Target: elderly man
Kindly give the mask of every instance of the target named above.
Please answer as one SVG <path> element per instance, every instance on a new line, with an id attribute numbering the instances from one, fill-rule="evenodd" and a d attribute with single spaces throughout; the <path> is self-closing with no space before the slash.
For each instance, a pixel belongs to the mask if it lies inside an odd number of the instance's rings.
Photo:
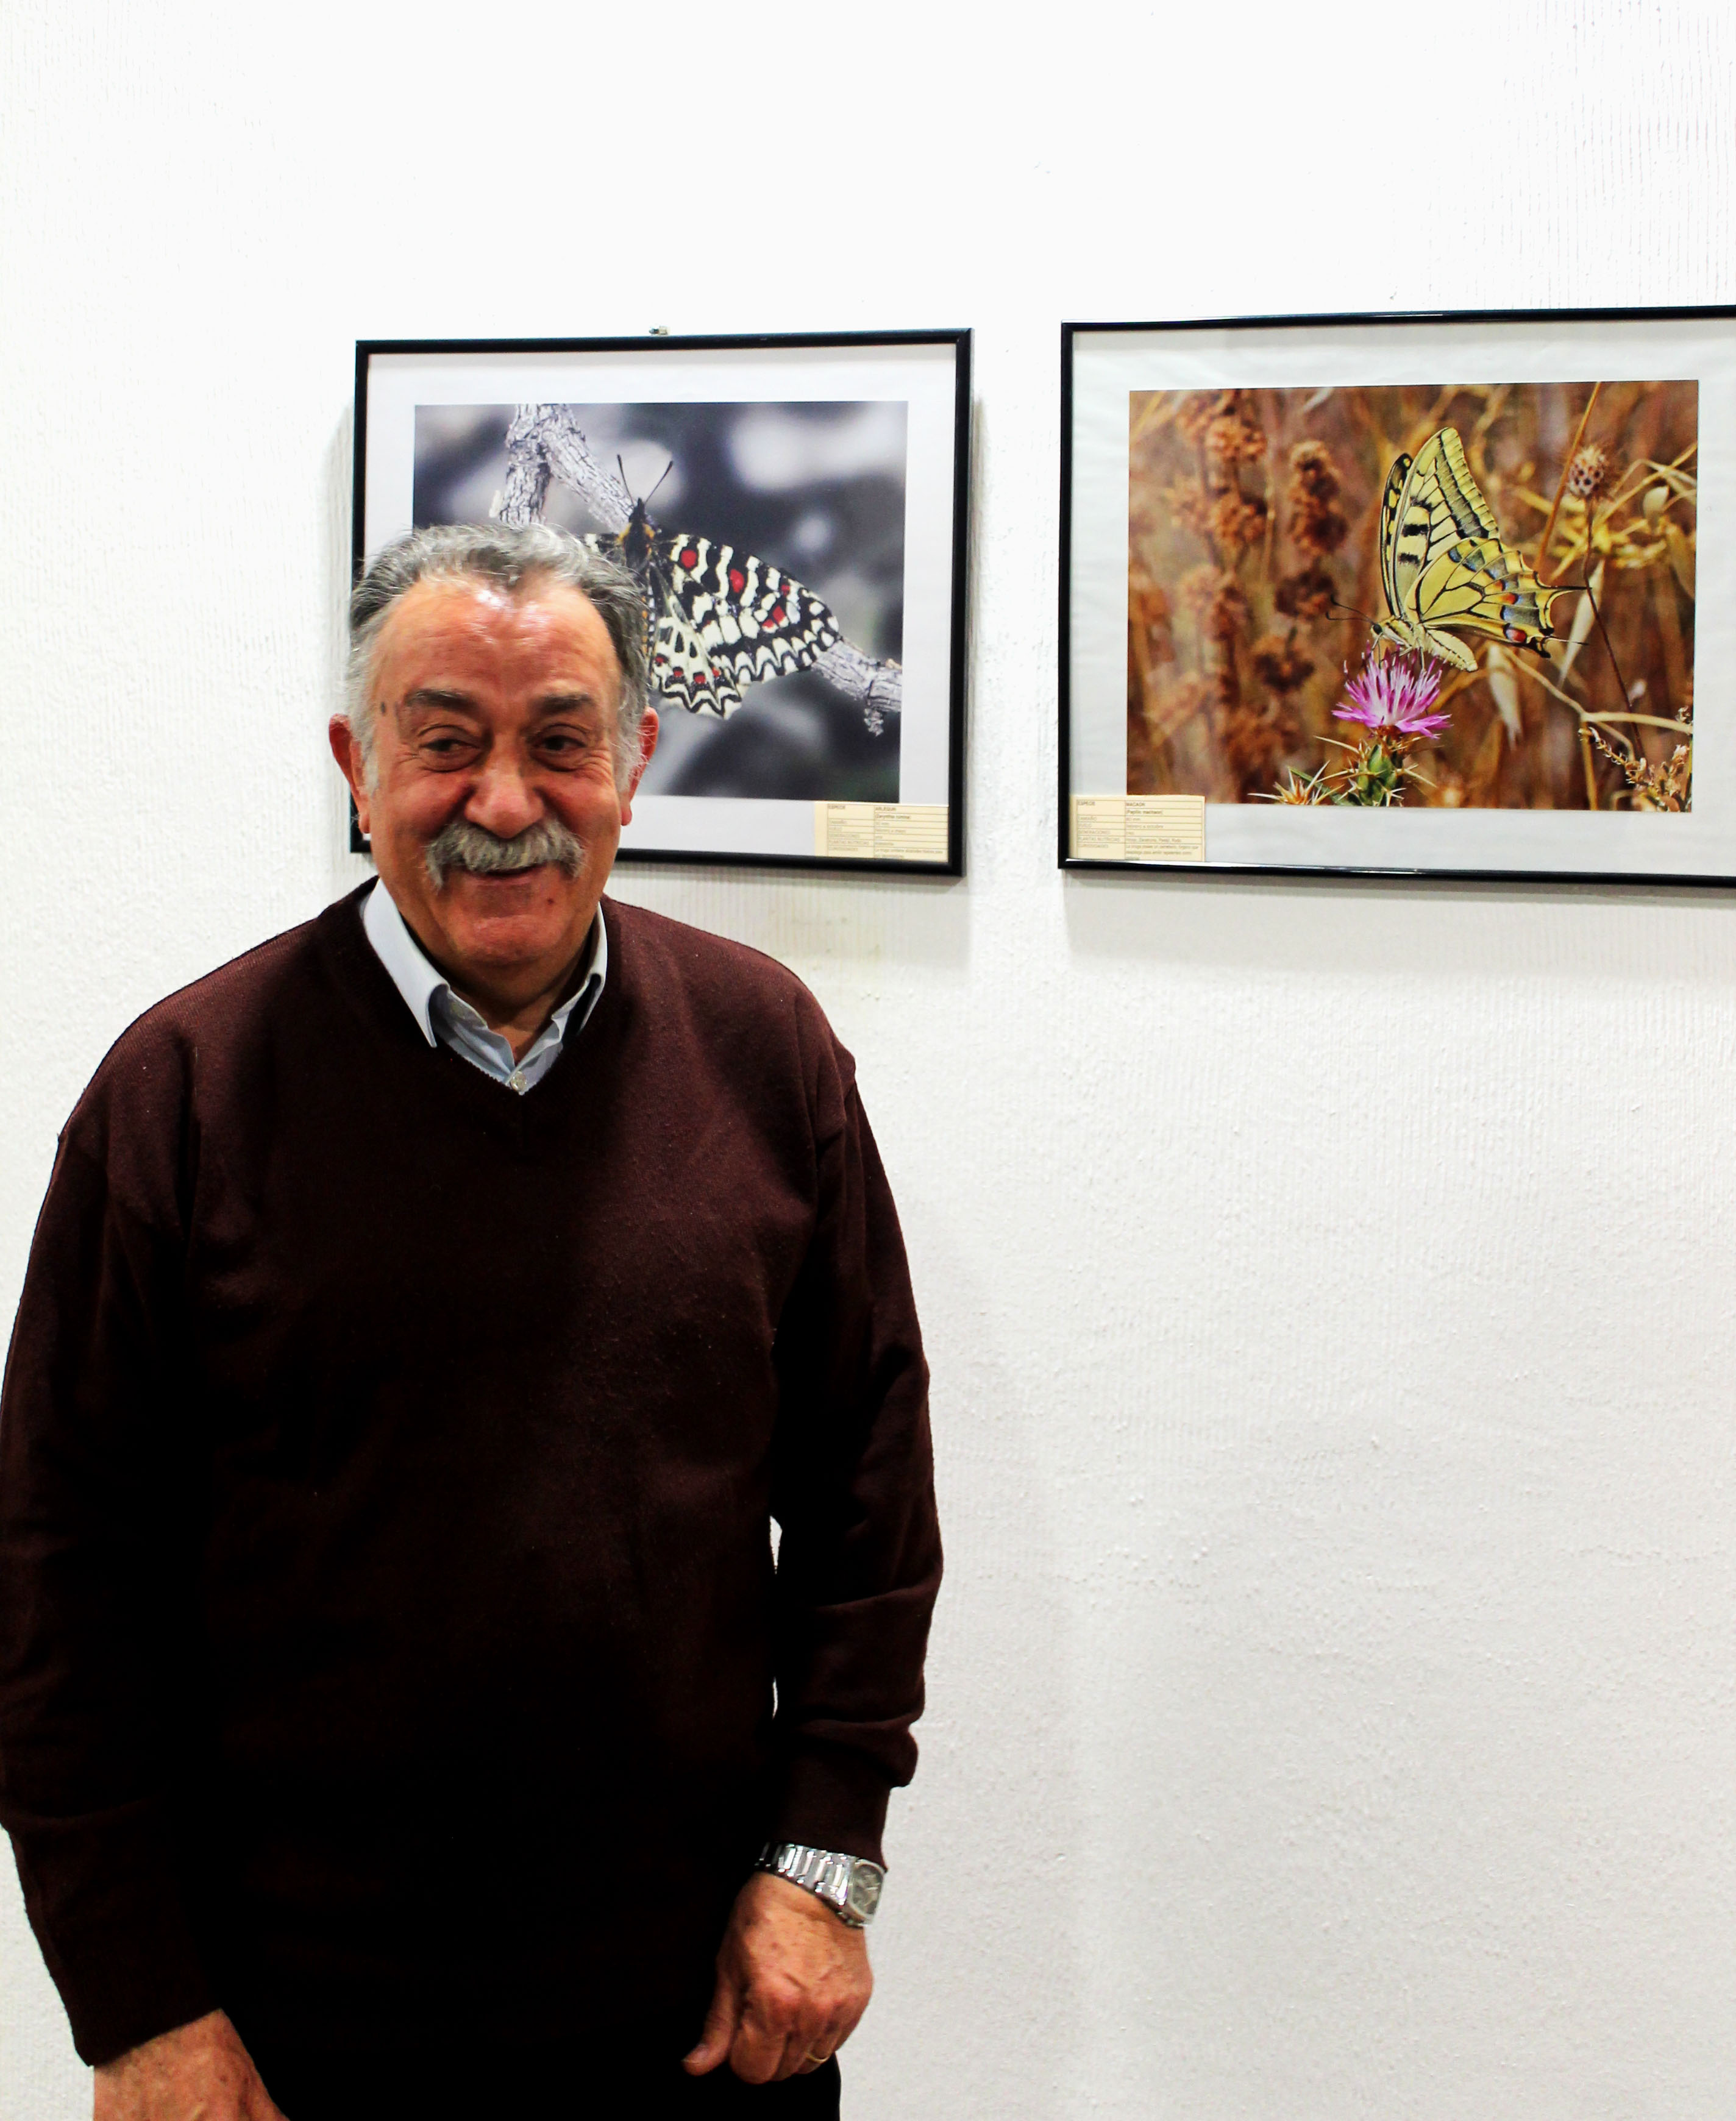
<path id="1" fill-rule="evenodd" d="M 920 1344 L 896 1217 L 845 1054 L 803 986 L 760 955 L 601 897 L 655 736 L 637 587 L 577 541 L 545 528 L 428 529 L 382 552 L 353 596 L 350 706 L 330 735 L 372 844 L 379 880 L 152 1009 L 110 1053 L 67 1125 L 35 1238 L 0 1406 L 0 1798 L 34 1925 L 95 2079 L 97 2121 L 394 2121 L 395 2117 L 837 2113 L 837 2049 L 861 2015 L 887 1792 L 912 1773 L 926 1628 L 940 1573 Z"/>

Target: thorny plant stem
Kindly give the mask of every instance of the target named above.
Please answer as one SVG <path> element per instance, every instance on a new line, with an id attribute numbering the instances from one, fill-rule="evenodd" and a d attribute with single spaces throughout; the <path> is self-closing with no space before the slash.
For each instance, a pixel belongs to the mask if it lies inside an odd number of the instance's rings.
<path id="1" fill-rule="evenodd" d="M 1603 724 L 1636 722 L 1691 734 L 1692 725 L 1678 720 L 1632 714 L 1625 711 L 1597 712 L 1588 711 L 1564 691 L 1552 683 L 1529 664 L 1515 660 L 1512 666 L 1516 674 L 1527 678 L 1570 708 L 1582 722 Z"/>
<path id="2" fill-rule="evenodd" d="M 1539 560 L 1543 568 L 1548 566 L 1550 543 L 1574 463 L 1577 458 L 1589 419 L 1602 388 L 1600 380 L 1594 384 L 1566 457 L 1539 545 Z M 1590 602 L 1595 622 L 1609 658 L 1622 704 L 1629 705 L 1626 684 L 1601 610 L 1599 600 L 1590 587 L 1591 563 L 1596 510 L 1588 503 L 1582 590 Z M 1582 724 L 1580 734 L 1589 809 L 1598 809 L 1591 748 Z"/>
<path id="3" fill-rule="evenodd" d="M 1619 509 L 1633 502 L 1645 487 L 1661 482 L 1670 494 L 1663 512 L 1666 515 L 1688 496 L 1678 488 L 1675 476 L 1696 453 L 1696 445 L 1689 445 L 1667 465 L 1654 459 L 1642 459 L 1627 467 L 1617 487 L 1605 500 L 1602 511 L 1605 521 L 1611 520 Z M 1589 533 L 1575 537 L 1561 562 L 1564 571 L 1579 562 L 1589 549 Z M 1521 491 L 1521 496 L 1526 505 L 1542 511 L 1544 505 L 1536 493 Z M 1547 557 L 1540 548 L 1540 566 L 1547 564 Z M 1548 520 L 1552 525 L 1555 518 L 1550 512 Z"/>
<path id="4" fill-rule="evenodd" d="M 1547 567 L 1549 545 L 1573 463 L 1577 457 L 1591 413 L 1601 389 L 1601 380 L 1594 384 L 1571 444 L 1564 460 L 1562 469 L 1539 546 L 1539 558 L 1544 566 Z"/>
<path id="5" fill-rule="evenodd" d="M 1622 687 L 1622 703 L 1631 709 L 1634 702 L 1622 679 L 1621 671 L 1606 635 L 1606 647 L 1609 648 L 1612 663 L 1616 669 L 1618 684 Z M 1628 718 L 1632 730 L 1632 740 L 1635 747 L 1644 757 L 1644 742 L 1640 732 L 1639 717 L 1631 714 Z M 1596 524 L 1591 511 L 1588 510 L 1588 558 Z M 1601 613 L 1594 606 L 1601 631 L 1603 625 Z M 1607 507 L 1604 513 L 1606 522 L 1613 510 Z"/>
<path id="6" fill-rule="evenodd" d="M 1602 613 L 1599 599 L 1591 588 L 1589 578 L 1592 571 L 1589 565 L 1591 539 L 1588 532 L 1586 563 L 1582 571 L 1585 577 L 1583 585 L 1584 592 L 1591 604 L 1595 622 L 1609 657 L 1618 688 L 1618 695 L 1624 706 L 1631 705 L 1625 679 Z"/>

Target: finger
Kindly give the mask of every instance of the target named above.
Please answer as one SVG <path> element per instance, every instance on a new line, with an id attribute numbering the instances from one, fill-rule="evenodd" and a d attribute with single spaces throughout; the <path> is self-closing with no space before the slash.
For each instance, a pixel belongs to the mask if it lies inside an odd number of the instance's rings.
<path id="1" fill-rule="evenodd" d="M 730 2053 L 730 2064 L 736 2075 L 749 2083 L 760 2084 L 782 2080 L 794 2074 L 813 2037 L 813 2030 L 805 2030 L 786 2012 L 769 2012 L 751 1996 L 739 2024 Z"/>
<path id="2" fill-rule="evenodd" d="M 784 2056 L 777 2075 L 780 2080 L 800 2074 L 809 2074 L 823 2067 L 830 2059 L 837 2044 L 833 2027 L 823 2020 L 810 2020 L 805 2025 L 793 2027 L 786 2037 Z"/>
<path id="3" fill-rule="evenodd" d="M 806 2050 L 797 2064 L 796 2073 L 809 2074 L 823 2067 L 832 2057 L 848 2034 L 841 2013 L 834 2009 L 811 2028 L 806 2044 Z"/>
<path id="4" fill-rule="evenodd" d="M 683 2067 L 691 2075 L 706 2074 L 717 2067 L 730 2054 L 742 2016 L 740 1991 L 732 1974 L 720 1968 L 700 2041 L 684 2059 Z"/>
<path id="5" fill-rule="evenodd" d="M 833 2022 L 829 2045 L 834 2053 L 852 2036 L 866 2013 L 868 2000 L 866 1997 L 846 2003 L 837 2013 Z"/>
<path id="6" fill-rule="evenodd" d="M 785 2051 L 788 2044 L 784 2036 L 754 2025 L 751 2020 L 744 2018 L 738 2027 L 729 2055 L 730 2067 L 739 2078 L 752 2085 L 774 2081 L 784 2073 Z"/>

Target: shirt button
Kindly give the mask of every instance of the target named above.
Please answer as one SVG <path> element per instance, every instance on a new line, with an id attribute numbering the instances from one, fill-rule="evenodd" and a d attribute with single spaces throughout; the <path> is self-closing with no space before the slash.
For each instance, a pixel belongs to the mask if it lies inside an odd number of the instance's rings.
<path id="1" fill-rule="evenodd" d="M 522 1093 L 526 1090 L 528 1086 L 524 1074 L 521 1070 L 515 1069 L 509 1079 L 510 1087 L 518 1093 Z"/>

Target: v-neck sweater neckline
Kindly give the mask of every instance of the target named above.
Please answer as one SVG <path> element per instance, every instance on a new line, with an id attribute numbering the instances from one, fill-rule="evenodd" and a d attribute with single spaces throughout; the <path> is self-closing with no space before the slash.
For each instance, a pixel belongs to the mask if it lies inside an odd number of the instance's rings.
<path id="1" fill-rule="evenodd" d="M 393 978 L 371 944 L 362 927 L 362 908 L 368 890 L 378 885 L 365 884 L 319 916 L 315 925 L 332 979 L 362 1025 L 392 1052 L 394 1067 L 419 1070 L 446 1104 L 493 1130 L 530 1139 L 563 1126 L 574 1104 L 587 1097 L 586 1074 L 595 1077 L 602 1049 L 613 1046 L 621 1033 L 626 973 L 620 955 L 628 948 L 618 918 L 611 925 L 611 976 L 576 1034 L 570 1028 L 558 1059 L 531 1088 L 522 1093 L 497 1080 L 438 1039 L 431 1048 Z"/>

